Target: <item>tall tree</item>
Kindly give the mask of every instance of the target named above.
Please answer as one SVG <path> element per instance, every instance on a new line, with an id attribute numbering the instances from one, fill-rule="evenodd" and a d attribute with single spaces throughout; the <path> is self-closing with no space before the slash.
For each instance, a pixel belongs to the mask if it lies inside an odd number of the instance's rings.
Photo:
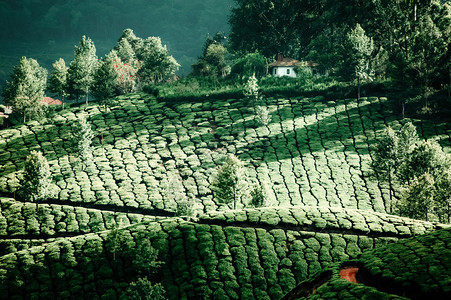
<path id="1" fill-rule="evenodd" d="M 389 202 L 390 213 L 393 209 L 393 197 L 392 193 L 393 181 L 395 178 L 395 174 L 396 168 L 399 163 L 399 157 L 397 152 L 398 148 L 398 142 L 399 140 L 395 132 L 388 126 L 384 131 L 383 135 L 376 148 L 373 156 L 372 167 L 376 173 L 379 179 L 388 181 L 389 186 L 390 204 Z"/>
<path id="2" fill-rule="evenodd" d="M 64 98 L 68 95 L 67 90 L 67 78 L 68 68 L 65 63 L 64 59 L 61 58 L 54 63 L 53 64 L 53 69 L 50 75 L 49 80 L 48 88 L 50 92 L 55 93 L 60 96 L 63 104 L 63 110 L 64 108 Z"/>
<path id="3" fill-rule="evenodd" d="M 117 62 L 118 58 L 114 51 L 112 51 L 100 62 L 94 74 L 94 81 L 92 87 L 92 93 L 97 100 L 103 105 L 106 113 L 107 108 L 111 103 L 111 98 L 117 94 L 115 93 L 118 79 L 118 73 L 116 69 Z"/>
<path id="4" fill-rule="evenodd" d="M 24 123 L 27 117 L 34 117 L 38 115 L 42 112 L 42 107 L 41 103 L 44 96 L 44 92 L 46 87 L 47 75 L 47 70 L 41 67 L 36 60 L 30 58 L 22 57 L 19 64 L 15 67 L 11 76 L 11 81 L 7 81 L 6 87 L 2 91 L 2 95 L 6 104 L 11 106 L 14 112 L 22 114 Z"/>
<path id="5" fill-rule="evenodd" d="M 360 99 L 360 81 L 363 79 L 372 79 L 372 71 L 370 61 L 374 48 L 373 40 L 365 35 L 365 31 L 363 29 L 360 24 L 356 24 L 355 28 L 348 34 L 347 39 L 349 43 L 350 48 L 350 52 L 348 53 L 350 60 L 349 65 L 353 68 L 353 72 L 357 79 L 358 83 L 358 99 Z"/>
<path id="6" fill-rule="evenodd" d="M 247 198 L 247 180 L 244 165 L 235 155 L 230 155 L 219 169 L 216 176 L 212 182 L 212 189 L 215 197 L 220 203 L 233 204 L 233 208 L 236 209 L 238 202 L 245 203 Z"/>
<path id="7" fill-rule="evenodd" d="M 75 46 L 74 52 L 75 56 L 74 60 L 70 63 L 68 73 L 68 86 L 70 95 L 78 99 L 81 94 L 85 94 L 86 104 L 89 102 L 88 96 L 92 85 L 94 81 L 94 73 L 97 66 L 97 62 L 96 49 L 93 41 L 85 36 L 83 36 L 78 46 Z"/>
<path id="8" fill-rule="evenodd" d="M 153 83 L 157 82 L 161 82 L 168 79 L 173 76 L 180 66 L 174 58 L 169 53 L 165 45 L 163 46 L 159 37 L 149 37 L 143 41 L 143 46 L 138 52 L 138 56 L 142 61 L 142 66 L 138 72 L 138 74 L 143 82 Z"/>
<path id="9" fill-rule="evenodd" d="M 404 192 L 399 207 L 400 214 L 407 217 L 412 218 L 425 220 L 427 221 L 429 216 L 432 212 L 434 203 L 434 194 L 435 184 L 433 176 L 428 173 L 425 173 L 419 177 L 415 177 Z"/>
<path id="10" fill-rule="evenodd" d="M 73 129 L 74 141 L 75 142 L 78 155 L 81 160 L 84 167 L 92 163 L 93 155 L 92 140 L 94 136 L 90 125 L 85 116 L 81 116 L 79 120 L 73 125 Z"/>
<path id="11" fill-rule="evenodd" d="M 50 195 L 51 174 L 49 165 L 45 157 L 40 152 L 32 151 L 29 156 L 27 156 L 24 167 L 24 175 L 20 183 L 20 187 L 19 194 L 25 200 L 34 202 L 44 200 Z"/>
<path id="12" fill-rule="evenodd" d="M 126 63 L 130 63 L 132 64 L 136 63 L 137 58 L 135 52 L 130 43 L 125 37 L 124 37 L 120 39 L 118 43 L 115 47 L 115 49 L 122 62 Z"/>

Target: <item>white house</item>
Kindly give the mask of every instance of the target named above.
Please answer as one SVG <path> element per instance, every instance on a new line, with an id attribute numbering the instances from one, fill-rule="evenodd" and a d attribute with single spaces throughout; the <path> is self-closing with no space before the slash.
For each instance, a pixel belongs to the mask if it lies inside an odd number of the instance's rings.
<path id="1" fill-rule="evenodd" d="M 299 61 L 292 58 L 288 58 L 284 57 L 282 53 L 278 53 L 278 59 L 269 65 L 271 69 L 271 75 L 278 77 L 286 76 L 294 78 L 296 77 L 295 68 L 300 67 L 307 67 L 311 68 L 314 73 L 317 63 L 311 62 Z"/>

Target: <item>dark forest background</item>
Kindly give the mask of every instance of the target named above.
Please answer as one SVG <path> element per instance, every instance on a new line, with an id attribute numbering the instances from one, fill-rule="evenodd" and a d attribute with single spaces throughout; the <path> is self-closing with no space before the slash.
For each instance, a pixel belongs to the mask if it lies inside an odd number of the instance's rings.
<path id="1" fill-rule="evenodd" d="M 167 46 L 170 52 L 182 66 L 179 72 L 184 75 L 189 72 L 192 64 L 201 53 L 203 44 L 208 34 L 214 35 L 218 31 L 229 32 L 229 26 L 227 22 L 233 0 L 228 0 L 170 0 L 166 1 L 146 0 L 100 0 L 96 1 L 82 0 L 0 0 L 0 85 L 4 85 L 12 70 L 22 56 L 32 57 L 38 60 L 41 65 L 49 69 L 54 61 L 61 57 L 68 61 L 73 60 L 73 50 L 83 34 L 89 37 L 95 42 L 98 57 L 104 56 L 116 43 L 124 28 L 131 28 L 139 37 L 159 36 Z"/>

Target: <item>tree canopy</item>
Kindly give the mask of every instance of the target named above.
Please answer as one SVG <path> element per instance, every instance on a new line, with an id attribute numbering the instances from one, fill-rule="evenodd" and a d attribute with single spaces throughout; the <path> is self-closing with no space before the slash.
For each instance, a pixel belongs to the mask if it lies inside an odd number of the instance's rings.
<path id="1" fill-rule="evenodd" d="M 41 103 L 43 99 L 47 81 L 47 70 L 41 67 L 35 59 L 23 57 L 13 71 L 11 75 L 11 81 L 8 81 L 6 87 L 1 91 L 6 104 L 11 106 L 14 112 L 21 114 L 25 123 L 27 117 L 34 117 L 40 114 L 42 107 Z"/>

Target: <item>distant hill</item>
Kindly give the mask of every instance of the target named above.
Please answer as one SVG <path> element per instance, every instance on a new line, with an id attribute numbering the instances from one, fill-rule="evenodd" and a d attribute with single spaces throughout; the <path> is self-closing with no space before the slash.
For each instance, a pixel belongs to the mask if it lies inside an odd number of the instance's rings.
<path id="1" fill-rule="evenodd" d="M 201 53 L 204 42 L 208 34 L 213 35 L 219 31 L 228 33 L 229 27 L 227 22 L 230 9 L 233 4 L 233 0 L 219 1 L 201 1 L 197 0 L 189 1 L 176 0 L 166 1 L 151 1 L 143 0 L 123 1 L 119 0 L 83 1 L 38 1 L 0 1 L 0 36 L 0 86 L 4 85 L 14 66 L 18 64 L 21 57 L 25 56 L 37 59 L 40 64 L 50 70 L 53 62 L 62 57 L 68 62 L 73 59 L 73 49 L 83 35 L 91 37 L 96 45 L 98 56 L 103 56 L 115 45 L 124 28 L 132 28 L 139 37 L 158 36 L 162 38 L 163 43 L 167 45 L 170 52 L 182 66 L 180 73 L 185 74 L 190 72 L 191 65 Z"/>

